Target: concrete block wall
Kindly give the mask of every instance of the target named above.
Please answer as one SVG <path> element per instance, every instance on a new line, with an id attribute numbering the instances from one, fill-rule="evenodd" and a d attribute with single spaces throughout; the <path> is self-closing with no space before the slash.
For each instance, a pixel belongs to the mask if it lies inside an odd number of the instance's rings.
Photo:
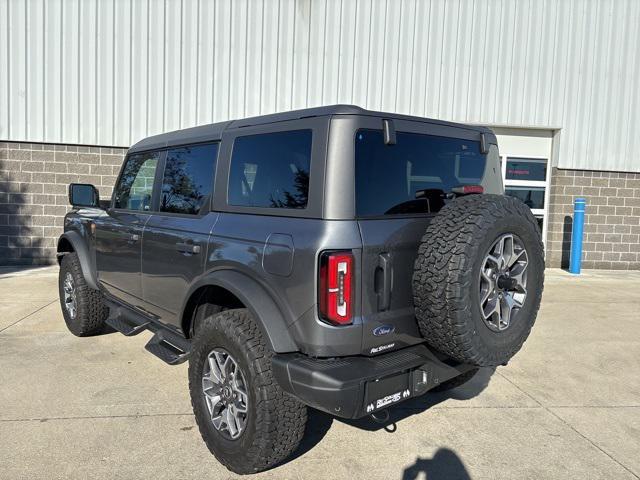
<path id="1" fill-rule="evenodd" d="M 56 241 L 62 231 L 64 214 L 69 210 L 67 191 L 68 183 L 75 182 L 93 183 L 98 188 L 103 199 L 109 198 L 127 149 L 48 144 L 14 143 L 0 142 L 0 265 L 25 264 L 46 264 L 55 262 Z M 586 197 L 587 201 L 583 268 L 640 270 L 640 174 L 566 170 L 554 168 L 552 174 L 548 223 L 547 252 L 547 265 L 551 267 L 568 266 L 573 202 L 576 196 Z"/>
<path id="2" fill-rule="evenodd" d="M 68 184 L 72 182 L 92 183 L 99 189 L 101 198 L 109 198 L 125 154 L 126 149 L 46 144 L 16 143 L 0 142 L 0 265 L 27 264 L 47 264 L 55 262 L 56 241 L 62 231 L 64 214 L 70 209 L 68 202 Z"/>
<path id="3" fill-rule="evenodd" d="M 576 197 L 585 197 L 587 203 L 583 244 L 583 268 L 634 270 L 640 270 L 640 174 L 596 171 L 579 171 L 554 168 L 552 172 L 548 223 L 547 250 L 547 265 L 551 267 L 568 266 L 572 228 L 573 202 Z"/>

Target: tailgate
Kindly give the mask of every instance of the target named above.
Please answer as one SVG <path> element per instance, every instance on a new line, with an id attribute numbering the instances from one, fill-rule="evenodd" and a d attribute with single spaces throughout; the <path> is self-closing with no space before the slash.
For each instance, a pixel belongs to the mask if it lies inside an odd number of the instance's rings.
<path id="1" fill-rule="evenodd" d="M 417 255 L 419 243 L 431 218 L 432 217 L 402 218 L 368 219 L 358 221 L 363 243 L 362 266 L 360 277 L 362 293 L 361 313 L 363 321 L 363 355 L 374 355 L 390 351 L 423 341 L 415 319 L 412 292 L 412 279 L 414 264 Z"/>

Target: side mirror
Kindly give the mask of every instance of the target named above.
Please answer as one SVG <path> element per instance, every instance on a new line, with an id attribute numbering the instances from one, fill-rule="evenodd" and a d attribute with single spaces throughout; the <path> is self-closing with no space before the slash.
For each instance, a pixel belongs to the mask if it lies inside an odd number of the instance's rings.
<path id="1" fill-rule="evenodd" d="M 70 204 L 75 207 L 81 207 L 100 208 L 99 193 L 95 186 L 88 184 L 71 183 L 69 186 L 68 195 Z"/>

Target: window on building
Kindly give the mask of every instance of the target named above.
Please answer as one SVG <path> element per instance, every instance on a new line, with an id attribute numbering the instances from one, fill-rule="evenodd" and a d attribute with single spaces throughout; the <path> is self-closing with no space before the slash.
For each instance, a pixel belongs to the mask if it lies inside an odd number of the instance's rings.
<path id="1" fill-rule="evenodd" d="M 203 206 L 208 202 L 211 196 L 218 148 L 217 143 L 204 145 L 188 146 L 171 149 L 167 151 L 160 202 L 160 211 L 169 213 L 198 214 Z"/>
<path id="2" fill-rule="evenodd" d="M 356 208 L 358 216 L 370 216 L 438 212 L 444 205 L 443 194 L 451 191 L 453 187 L 469 184 L 478 184 L 483 176 L 486 162 L 486 157 L 480 153 L 480 142 L 404 132 L 397 132 L 395 145 L 384 145 L 382 130 L 363 129 L 357 132 L 355 143 L 356 181 Z"/>
<path id="3" fill-rule="evenodd" d="M 114 208 L 141 211 L 149 211 L 151 207 L 155 175 L 159 157 L 159 152 L 147 152 L 129 156 L 123 169 L 117 186 L 114 191 Z"/>
<path id="4" fill-rule="evenodd" d="M 269 208 L 288 208 L 301 209 L 306 208 L 308 200 L 309 179 L 312 139 L 312 130 L 296 130 L 238 137 L 234 142 L 230 170 L 228 200 L 230 205 Z"/>
<path id="5" fill-rule="evenodd" d="M 505 194 L 511 196 L 518 198 L 530 208 L 536 219 L 543 235 L 543 241 L 545 241 L 545 227 L 547 211 L 546 204 L 546 197 L 549 186 L 548 169 L 548 160 L 544 158 L 536 158 L 516 157 L 505 155 L 503 158 L 503 169 L 505 188 Z"/>
<path id="6" fill-rule="evenodd" d="M 544 209 L 545 191 L 545 187 L 530 187 L 508 186 L 505 189 L 506 195 L 516 197 L 532 209 Z"/>
<path id="7" fill-rule="evenodd" d="M 538 181 L 546 181 L 547 165 L 546 160 L 538 159 L 533 159 L 515 158 L 511 157 L 507 160 L 505 180 Z"/>

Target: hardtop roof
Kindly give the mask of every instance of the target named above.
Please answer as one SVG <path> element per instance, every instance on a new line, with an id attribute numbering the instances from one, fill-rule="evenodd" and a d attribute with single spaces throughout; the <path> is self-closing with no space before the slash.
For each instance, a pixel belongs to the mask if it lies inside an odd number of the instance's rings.
<path id="1" fill-rule="evenodd" d="M 129 152 L 150 150 L 172 146 L 220 140 L 224 131 L 228 129 L 275 123 L 303 118 L 342 115 L 361 115 L 413 121 L 452 126 L 460 128 L 470 129 L 482 132 L 493 133 L 486 127 L 445 121 L 415 116 L 368 110 L 352 105 L 337 104 L 328 106 L 315 107 L 221 122 L 193 127 L 160 134 L 148 137 L 139 141 L 130 147 Z"/>

